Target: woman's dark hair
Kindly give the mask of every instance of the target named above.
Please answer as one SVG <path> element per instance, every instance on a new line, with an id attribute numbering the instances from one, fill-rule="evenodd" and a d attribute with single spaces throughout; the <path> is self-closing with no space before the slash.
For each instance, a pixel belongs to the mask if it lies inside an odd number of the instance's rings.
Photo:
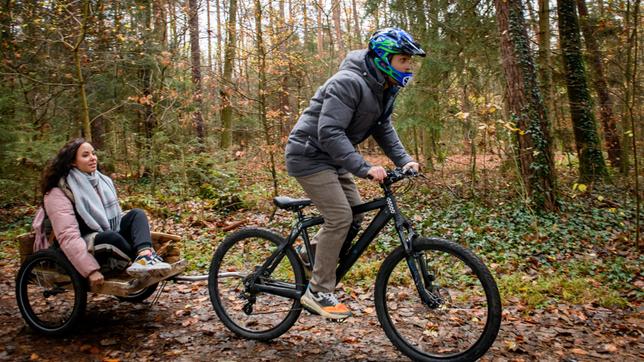
<path id="1" fill-rule="evenodd" d="M 55 157 L 48 162 L 42 174 L 41 189 L 43 196 L 52 189 L 57 186 L 60 179 L 67 176 L 72 168 L 72 164 L 75 160 L 77 151 L 82 144 L 88 142 L 83 138 L 76 138 L 71 140 L 61 148 Z"/>

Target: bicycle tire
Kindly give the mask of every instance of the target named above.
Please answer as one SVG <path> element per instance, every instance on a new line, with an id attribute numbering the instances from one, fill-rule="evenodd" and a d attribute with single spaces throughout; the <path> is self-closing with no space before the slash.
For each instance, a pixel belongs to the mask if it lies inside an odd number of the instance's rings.
<path id="1" fill-rule="evenodd" d="M 374 300 L 379 321 L 390 341 L 403 353 L 415 361 L 473 361 L 484 355 L 494 342 L 500 328 L 502 311 L 500 297 L 497 286 L 489 270 L 475 254 L 458 244 L 444 239 L 418 237 L 413 244 L 413 252 L 425 255 L 422 259 L 426 269 L 431 269 L 433 278 L 430 284 L 435 292 L 443 298 L 442 305 L 433 309 L 424 305 L 411 278 L 404 248 L 398 247 L 386 258 L 380 269 L 376 280 Z M 443 329 L 438 323 L 443 322 L 456 324 Z M 405 304 L 405 299 L 417 298 L 415 302 Z M 472 343 L 466 343 L 469 336 L 476 340 Z M 475 291 L 477 286 L 485 293 Z M 431 254 L 432 259 L 428 260 L 426 254 Z M 482 314 L 485 314 L 485 321 L 483 326 Z M 427 323 L 421 319 L 427 315 Z M 418 260 L 414 260 L 415 265 L 419 266 Z"/>
<path id="2" fill-rule="evenodd" d="M 262 265 L 275 248 L 286 241 L 282 237 L 268 230 L 256 228 L 245 228 L 228 235 L 215 252 L 210 267 L 208 279 L 208 288 L 211 302 L 218 317 L 228 329 L 245 338 L 259 340 L 270 340 L 278 337 L 290 329 L 301 313 L 300 299 L 292 299 L 265 293 L 250 293 L 243 283 L 244 279 L 255 272 L 256 267 Z M 285 249 L 285 255 L 272 275 L 266 277 L 270 282 L 287 283 L 303 293 L 305 286 L 305 279 L 302 264 L 291 246 Z M 265 315 L 284 312 L 282 316 L 265 321 L 260 318 Z M 239 312 L 243 312 L 249 319 L 240 321 L 235 318 L 244 316 Z M 250 305 L 251 312 L 249 315 L 244 309 Z M 242 249 L 239 255 L 235 254 L 241 245 Z M 227 274 L 240 274 L 233 276 L 223 276 Z M 253 270 L 242 270 L 243 267 Z M 254 303 L 249 302 L 254 297 Z"/>
<path id="3" fill-rule="evenodd" d="M 79 274 L 60 250 L 46 249 L 37 252 L 27 258 L 22 264 L 16 276 L 16 298 L 18 307 L 25 321 L 34 330 L 45 335 L 62 335 L 73 329 L 85 311 L 87 298 L 87 285 L 85 279 Z"/>

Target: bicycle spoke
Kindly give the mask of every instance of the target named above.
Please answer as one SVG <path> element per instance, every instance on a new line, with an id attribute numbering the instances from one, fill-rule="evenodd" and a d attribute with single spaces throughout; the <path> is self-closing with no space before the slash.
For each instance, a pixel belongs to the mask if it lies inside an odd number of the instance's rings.
<path id="1" fill-rule="evenodd" d="M 278 248 L 280 243 L 261 236 L 262 232 L 258 230 L 258 235 L 242 235 L 239 239 L 231 238 L 223 243 L 222 250 L 216 253 L 210 273 L 217 272 L 215 279 L 211 274 L 209 281 L 209 288 L 214 307 L 224 324 L 236 332 L 252 338 L 277 334 L 276 329 L 287 329 L 295 320 L 300 312 L 299 301 L 290 298 L 268 293 L 269 287 L 295 291 L 302 284 L 301 276 L 296 278 L 295 267 L 289 258 L 283 255 L 272 266 L 270 276 L 262 267 Z"/>

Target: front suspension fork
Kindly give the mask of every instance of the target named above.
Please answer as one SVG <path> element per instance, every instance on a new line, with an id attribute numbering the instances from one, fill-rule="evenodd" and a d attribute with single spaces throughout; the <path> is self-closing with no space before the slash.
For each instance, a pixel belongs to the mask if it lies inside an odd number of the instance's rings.
<path id="1" fill-rule="evenodd" d="M 428 272 L 420 254 L 418 253 L 414 253 L 411 255 L 407 255 L 406 258 L 407 264 L 409 268 L 417 290 L 424 304 L 433 309 L 438 308 L 443 302 L 442 298 L 434 293 L 432 290 L 432 283 L 433 277 Z M 420 264 L 420 271 L 416 266 Z"/>
<path id="2" fill-rule="evenodd" d="M 423 257 L 422 253 L 415 251 L 413 245 L 418 236 L 409 222 L 401 216 L 396 221 L 396 228 L 403 245 L 406 254 L 405 258 L 417 290 L 423 302 L 430 308 L 434 309 L 439 307 L 443 302 L 442 298 L 433 292 L 434 288 L 432 284 L 435 280 L 434 276 L 429 273 L 426 263 Z M 403 230 L 407 233 L 406 238 L 403 232 Z M 420 265 L 420 271 L 418 267 Z"/>

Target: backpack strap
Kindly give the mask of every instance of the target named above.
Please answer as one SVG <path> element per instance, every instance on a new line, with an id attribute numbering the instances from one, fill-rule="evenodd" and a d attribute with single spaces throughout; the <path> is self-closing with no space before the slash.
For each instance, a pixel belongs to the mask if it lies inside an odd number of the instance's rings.
<path id="1" fill-rule="evenodd" d="M 75 199 L 73 194 L 69 186 L 66 181 L 65 177 L 61 177 L 59 181 L 57 186 L 62 190 L 66 197 L 70 200 L 72 204 L 75 204 Z"/>
<path id="2" fill-rule="evenodd" d="M 52 245 L 55 239 L 55 234 L 52 229 L 50 233 L 49 232 L 48 242 L 51 246 Z"/>

